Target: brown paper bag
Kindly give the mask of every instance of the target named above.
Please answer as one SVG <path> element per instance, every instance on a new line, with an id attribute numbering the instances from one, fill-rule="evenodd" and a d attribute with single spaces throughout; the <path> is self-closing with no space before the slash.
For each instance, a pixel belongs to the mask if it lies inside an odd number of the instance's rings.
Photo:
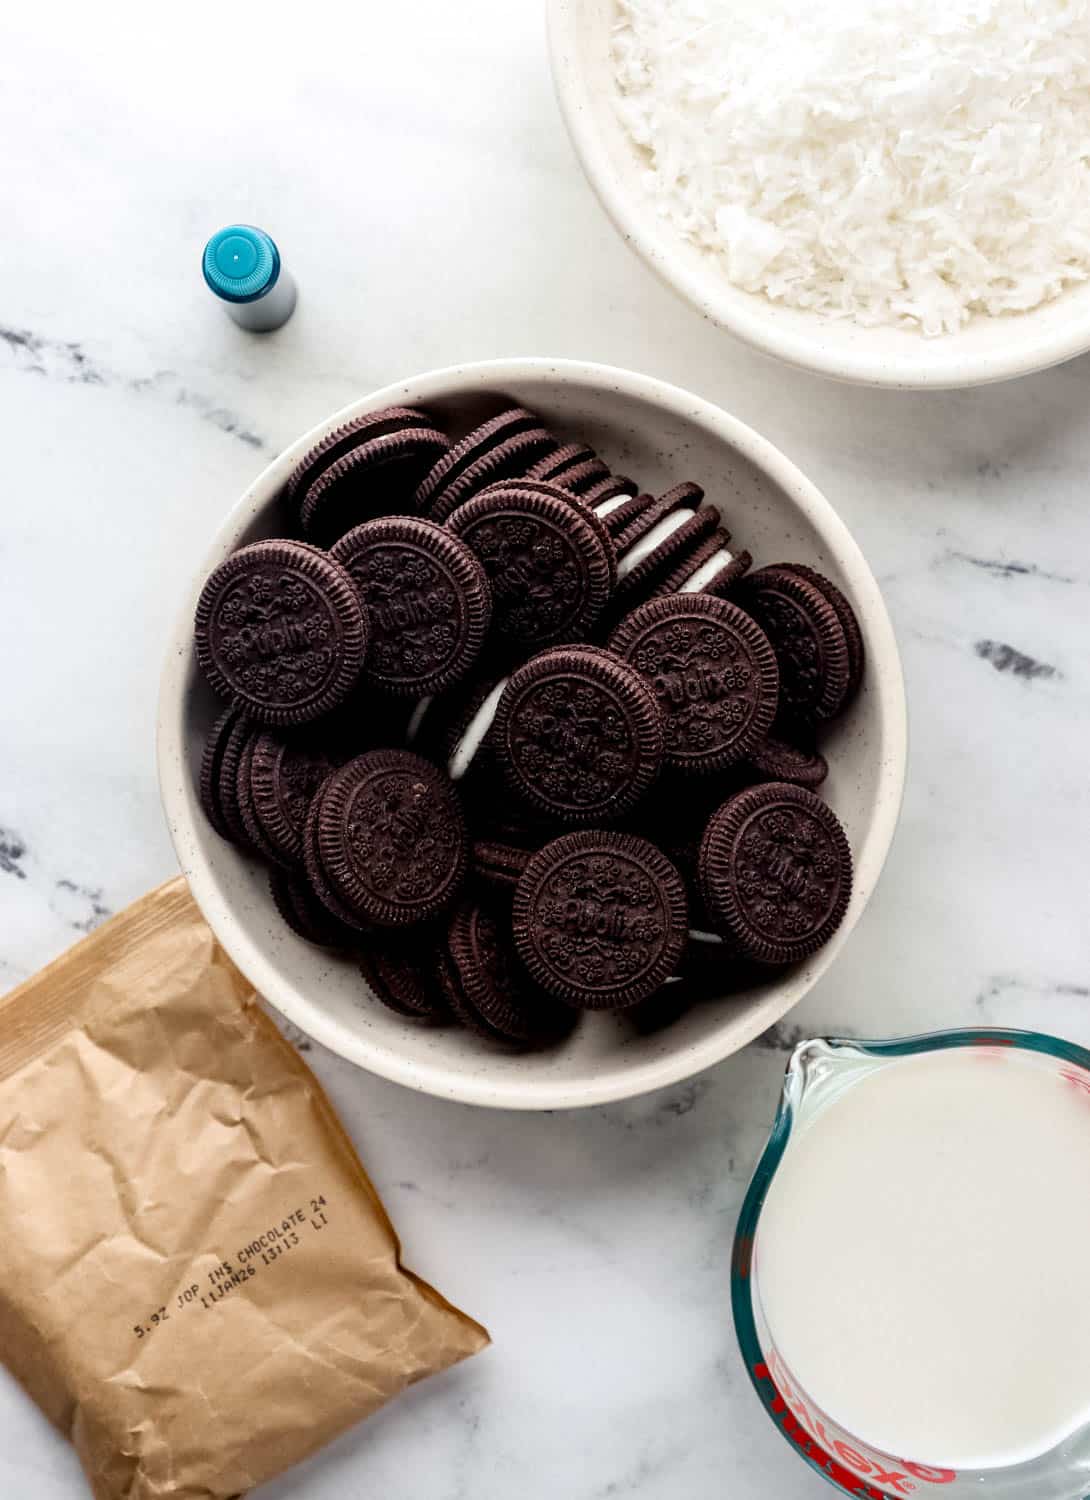
<path id="1" fill-rule="evenodd" d="M 0 1356 L 50 1418 L 74 1442 L 98 1500 L 225 1500 L 286 1469 L 408 1385 L 483 1348 L 488 1334 L 400 1264 L 398 1238 L 320 1084 L 256 1003 L 253 991 L 216 942 L 180 879 L 143 898 L 0 1002 Z"/>

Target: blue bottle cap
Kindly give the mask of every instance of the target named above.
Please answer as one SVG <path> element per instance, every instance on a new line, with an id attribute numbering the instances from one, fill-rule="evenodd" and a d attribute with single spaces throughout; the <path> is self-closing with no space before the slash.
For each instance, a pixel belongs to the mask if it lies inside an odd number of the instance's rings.
<path id="1" fill-rule="evenodd" d="M 252 226 L 234 225 L 222 229 L 210 238 L 204 249 L 202 265 L 204 279 L 211 290 L 221 299 L 234 303 L 252 302 L 263 296 L 275 286 L 280 273 L 280 257 L 276 244 L 265 232 Z"/>

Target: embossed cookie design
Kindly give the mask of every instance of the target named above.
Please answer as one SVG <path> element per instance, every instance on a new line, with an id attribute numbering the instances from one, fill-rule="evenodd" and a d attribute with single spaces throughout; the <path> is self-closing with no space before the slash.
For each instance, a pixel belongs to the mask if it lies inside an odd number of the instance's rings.
<path id="1" fill-rule="evenodd" d="M 249 776 L 253 806 L 264 835 L 281 859 L 296 867 L 303 863 L 303 833 L 311 799 L 334 769 L 334 761 L 322 747 L 294 740 L 288 742 L 266 732 L 256 738 L 253 745 Z"/>
<path id="2" fill-rule="evenodd" d="M 529 972 L 544 990 L 578 1009 L 595 1010 L 628 1008 L 649 996 L 675 971 L 687 944 L 687 901 L 682 877 L 668 859 L 651 844 L 635 835 L 588 829 L 555 839 L 533 856 L 519 882 L 514 900 L 513 929 L 516 947 Z"/>
<path id="3" fill-rule="evenodd" d="M 609 644 L 650 684 L 664 712 L 667 761 L 682 771 L 701 774 L 720 770 L 740 760 L 763 739 L 776 714 L 779 678 L 775 654 L 760 627 L 737 606 L 709 595 L 693 593 L 651 600 L 633 611 L 614 632 Z"/>
<path id="4" fill-rule="evenodd" d="M 663 715 L 650 689 L 635 670 L 609 651 L 584 647 L 555 649 L 538 654 L 510 677 L 499 703 L 493 734 L 502 767 L 513 790 L 533 808 L 565 823 L 589 823 L 618 817 L 635 806 L 657 777 L 663 758 Z"/>
<path id="5" fill-rule="evenodd" d="M 523 970 L 511 940 L 509 920 L 500 905 L 481 899 L 463 899 L 456 905 L 447 928 L 446 945 L 439 971 L 443 991 L 454 1014 L 471 1030 L 487 1039 L 516 1047 L 542 1047 L 559 1040 L 574 1028 L 576 1013 L 539 989 Z"/>
<path id="6" fill-rule="evenodd" d="M 199 664 L 216 693 L 233 698 L 254 721 L 277 725 L 299 724 L 319 717 L 346 699 L 356 682 L 365 661 L 368 633 L 364 612 L 352 580 L 340 563 L 304 544 L 279 540 L 253 543 L 230 555 L 208 578 L 200 594 L 195 618 L 195 644 Z"/>
<path id="7" fill-rule="evenodd" d="M 493 595 L 493 634 L 499 646 L 515 650 L 586 638 L 608 601 L 616 578 L 612 546 L 601 522 L 562 492 L 540 483 L 532 487 L 506 483 L 484 492 L 455 511 L 446 525 L 476 553 L 488 575 Z"/>
<path id="8" fill-rule="evenodd" d="M 726 802 L 710 820 L 700 848 L 699 875 L 704 902 L 713 921 L 729 933 L 743 955 L 766 964 L 784 964 L 801 960 L 825 944 L 842 922 L 852 889 L 852 856 L 843 828 L 827 804 L 808 789 L 785 783 L 769 783 L 746 790 Z"/>
<path id="9" fill-rule="evenodd" d="M 483 568 L 469 547 L 435 523 L 409 517 L 380 518 L 353 529 L 336 544 L 331 555 L 346 567 L 356 584 L 370 621 L 371 639 L 363 680 L 384 692 L 418 698 L 443 691 L 465 676 L 476 660 L 485 639 L 491 615 L 491 591 Z"/>
<path id="10" fill-rule="evenodd" d="M 457 794 L 446 776 L 431 763 L 410 752 L 392 749 L 364 753 L 336 772 L 323 787 L 318 818 L 317 843 L 321 867 L 339 900 L 371 923 L 392 927 L 421 922 L 436 916 L 454 900 L 462 883 L 468 859 L 466 830 Z"/>
<path id="11" fill-rule="evenodd" d="M 845 631 L 835 609 L 816 584 L 793 569 L 766 566 L 742 579 L 735 590 L 738 603 L 760 623 L 774 649 L 780 669 L 781 708 L 787 717 L 810 723 L 829 720 L 843 708 L 852 682 L 851 664 Z"/>

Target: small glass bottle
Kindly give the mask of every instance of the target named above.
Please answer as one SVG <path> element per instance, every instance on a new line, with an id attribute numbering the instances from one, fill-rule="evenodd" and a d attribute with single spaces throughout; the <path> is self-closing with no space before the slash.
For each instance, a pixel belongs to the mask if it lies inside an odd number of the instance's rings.
<path id="1" fill-rule="evenodd" d="M 277 246 L 269 235 L 254 226 L 231 225 L 215 233 L 205 245 L 202 262 L 204 279 L 211 291 L 225 303 L 228 312 L 237 324 L 253 332 L 271 331 L 283 325 L 293 313 L 296 300 L 296 284 L 282 265 Z"/>

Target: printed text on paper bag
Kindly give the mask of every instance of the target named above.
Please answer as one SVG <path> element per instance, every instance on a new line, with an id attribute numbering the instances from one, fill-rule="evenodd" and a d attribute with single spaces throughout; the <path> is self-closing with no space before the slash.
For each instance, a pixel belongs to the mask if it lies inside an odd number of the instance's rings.
<path id="1" fill-rule="evenodd" d="M 139 1340 L 147 1337 L 163 1324 L 198 1307 L 210 1311 L 232 1293 L 328 1226 L 326 1197 L 320 1194 L 309 1200 L 309 1205 L 292 1208 L 280 1221 L 265 1228 L 237 1248 L 231 1258 L 223 1258 L 212 1269 L 179 1290 L 170 1301 L 152 1310 L 139 1322 L 133 1325 L 133 1332 Z"/>

